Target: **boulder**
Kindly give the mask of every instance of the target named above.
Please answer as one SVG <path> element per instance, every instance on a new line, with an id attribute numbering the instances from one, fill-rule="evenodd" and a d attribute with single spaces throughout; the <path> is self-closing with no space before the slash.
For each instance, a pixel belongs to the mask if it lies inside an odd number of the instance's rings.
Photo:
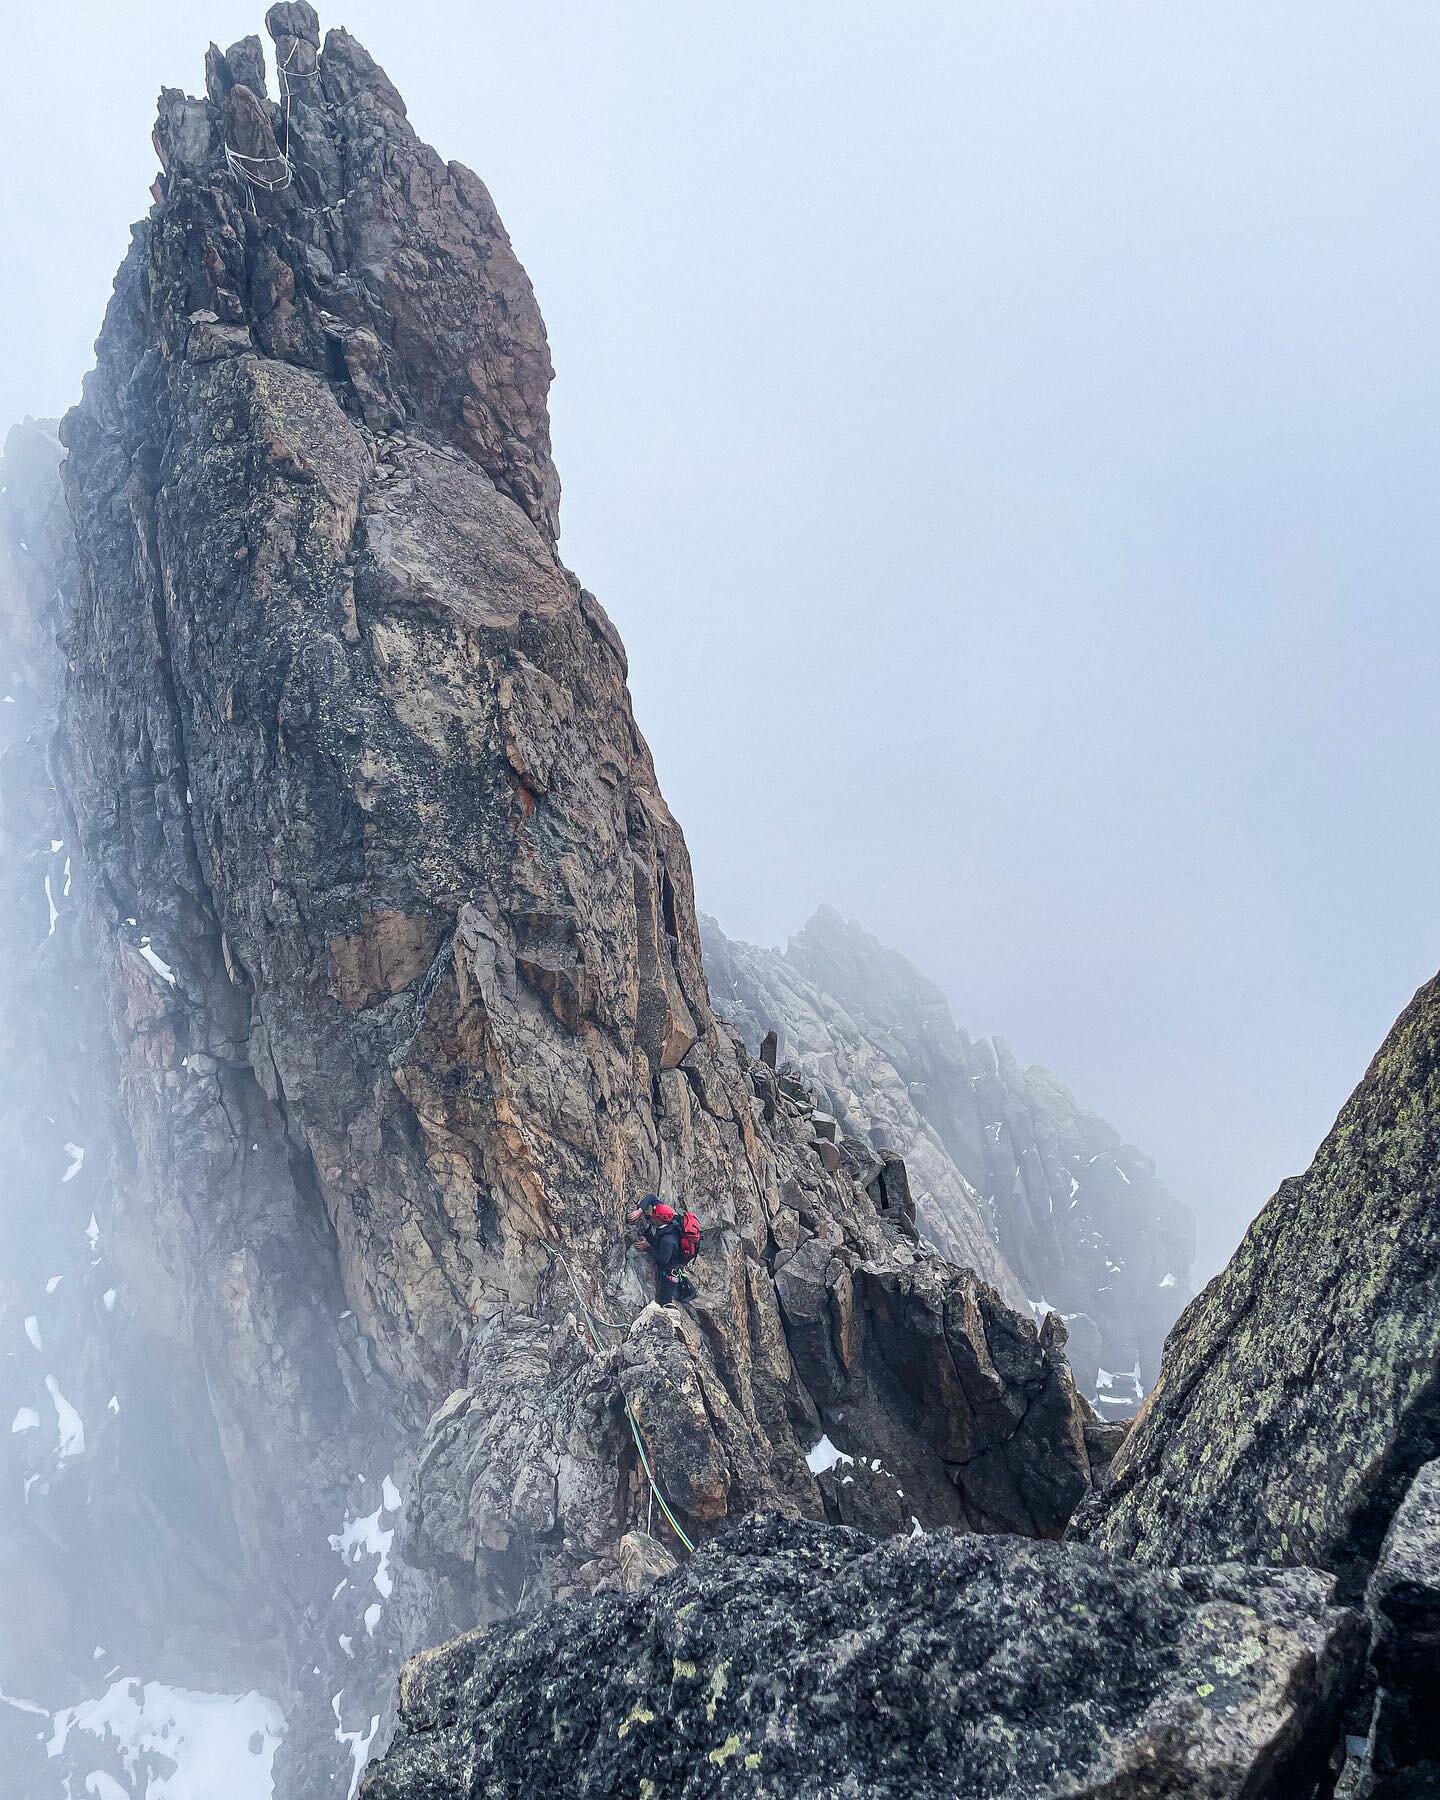
<path id="1" fill-rule="evenodd" d="M 1365 1596 L 1373 1631 L 1371 1655 L 1376 1693 L 1369 1739 L 1362 1754 L 1364 1770 L 1354 1790 L 1361 1800 L 1423 1800 L 1440 1792 L 1440 1461 L 1431 1461 L 1420 1471 L 1394 1518 Z"/>
<path id="2" fill-rule="evenodd" d="M 1150 1570 L 1086 1549 L 943 1532 L 877 1543 L 860 1532 L 767 1519 L 740 1528 L 640 1595 L 611 1594 L 476 1633 L 411 1660 L 402 1676 L 400 1725 L 388 1752 L 361 1783 L 362 1800 L 468 1800 L 482 1792 L 548 1800 L 623 1795 L 659 1800 L 835 1800 L 1052 1800 L 1059 1795 L 1114 1800 L 1305 1800 L 1322 1775 L 1341 1693 L 1363 1656 L 1363 1630 L 1355 1614 L 1330 1604 L 1330 1581 L 1311 1572 L 1237 1568 Z"/>

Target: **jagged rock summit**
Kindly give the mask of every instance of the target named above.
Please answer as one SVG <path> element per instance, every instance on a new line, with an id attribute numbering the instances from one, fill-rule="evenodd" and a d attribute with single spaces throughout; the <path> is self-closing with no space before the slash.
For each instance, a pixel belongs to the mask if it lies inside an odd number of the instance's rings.
<path id="1" fill-rule="evenodd" d="M 946 1525 L 1057 1537 L 1108 1447 L 1069 1377 L 1060 1322 L 1017 1315 L 987 1283 L 919 1244 L 902 1166 L 858 1139 L 841 1145 L 710 1010 L 686 849 L 631 713 L 623 647 L 602 608 L 557 559 L 558 500 L 545 405 L 551 365 L 535 300 L 482 183 L 420 142 L 390 81 L 357 43 L 299 2 L 269 9 L 281 92 L 267 96 L 258 39 L 208 55 L 205 97 L 161 94 L 155 203 L 122 265 L 81 403 L 62 425 L 71 542 L 32 545 L 22 593 L 58 610 L 59 653 L 41 657 L 35 731 L 53 729 L 45 803 L 64 812 L 70 938 L 107 1023 L 98 1090 L 120 1099 L 93 1140 L 91 1278 L 38 1288 L 39 1250 L 4 1316 L 14 1346 L 114 1334 L 115 1401 L 72 1423 L 46 1396 L 68 1371 L 24 1359 L 16 1404 L 46 1422 L 7 1443 L 0 1544 L 44 1542 L 54 1629 L 24 1671 L 22 1725 L 43 1747 L 36 1797 L 135 1774 L 134 1757 L 178 1744 L 186 1693 L 246 1695 L 281 1798 L 345 1792 L 386 1729 L 396 1658 L 445 1634 L 595 1588 L 635 1586 L 756 1507 L 890 1531 Z M 623 1215 L 648 1190 L 697 1206 L 707 1233 L 692 1310 L 655 1307 Z M 110 1549 L 107 1594 L 141 1583 L 152 1603 L 97 1620 L 85 1577 L 96 1542 Z M 32 1248 L 58 1201 L 46 1164 L 20 1214 Z M 50 1000 L 17 985 L 6 1022 Z"/>

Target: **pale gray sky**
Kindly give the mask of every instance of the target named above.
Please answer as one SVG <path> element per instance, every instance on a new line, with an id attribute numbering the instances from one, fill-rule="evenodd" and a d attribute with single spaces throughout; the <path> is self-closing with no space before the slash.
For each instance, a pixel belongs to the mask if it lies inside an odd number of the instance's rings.
<path id="1" fill-rule="evenodd" d="M 1440 961 L 1437 411 L 1440 10 L 1429 0 L 1185 0 L 737 0 L 707 8 L 648 0 L 358 1 L 321 19 L 350 26 L 391 73 L 423 136 L 484 175 L 535 282 L 552 336 L 566 557 L 614 614 L 630 649 L 637 709 L 694 855 L 701 898 L 733 934 L 777 942 L 825 898 L 905 950 L 946 985 L 961 1020 L 1050 1065 L 1145 1149 L 1199 1214 L 1208 1269 L 1281 1177 L 1302 1167 L 1402 1004 Z M 0 418 L 61 410 L 77 391 L 113 272 L 155 167 L 148 132 L 160 84 L 200 87 L 203 47 L 258 28 L 264 7 L 231 0 L 70 0 L 7 18 Z"/>

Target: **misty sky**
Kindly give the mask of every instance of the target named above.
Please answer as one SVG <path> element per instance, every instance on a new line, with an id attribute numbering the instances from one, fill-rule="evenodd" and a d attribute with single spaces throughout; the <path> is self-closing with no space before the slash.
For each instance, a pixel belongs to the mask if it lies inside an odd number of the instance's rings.
<path id="1" fill-rule="evenodd" d="M 1206 1273 L 1282 1176 L 1302 1168 L 1400 1007 L 1440 961 L 1437 423 L 1440 10 L 1430 1 L 1212 0 L 734 0 L 709 8 L 649 0 L 357 1 L 321 20 L 350 25 L 394 77 L 423 136 L 485 176 L 541 297 L 559 373 L 552 401 L 567 559 L 599 593 L 627 639 L 637 710 L 692 849 L 701 901 L 736 936 L 779 942 L 824 898 L 906 951 L 947 988 L 961 1021 L 1050 1066 L 1143 1148 L 1199 1216 Z M 200 89 L 203 48 L 258 28 L 264 7 L 230 0 L 68 0 L 6 16 L 0 419 L 61 411 L 76 394 L 130 222 L 148 205 L 154 96 L 161 84 Z"/>

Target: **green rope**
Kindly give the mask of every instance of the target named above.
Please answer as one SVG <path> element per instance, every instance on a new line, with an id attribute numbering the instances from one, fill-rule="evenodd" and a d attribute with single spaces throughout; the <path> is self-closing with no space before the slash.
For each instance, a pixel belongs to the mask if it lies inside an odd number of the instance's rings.
<path id="1" fill-rule="evenodd" d="M 694 1555 L 696 1548 L 671 1509 L 653 1474 L 635 1415 L 627 1398 L 624 1403 L 626 1416 L 631 1428 L 633 1437 L 653 1495 L 658 1502 L 663 1514 L 687 1552 Z"/>
<path id="2" fill-rule="evenodd" d="M 680 1542 L 688 1553 L 695 1554 L 696 1547 L 672 1510 L 655 1477 L 634 1412 L 627 1397 L 624 1401 L 624 1411 L 653 1497 Z M 570 1264 L 558 1247 L 547 1243 L 546 1247 L 565 1270 L 577 1302 L 585 1318 L 592 1343 L 597 1354 L 603 1353 L 603 1346 L 596 1330 L 597 1325 L 613 1330 L 628 1332 L 630 1326 L 605 1319 L 591 1309 L 585 1300 Z"/>

